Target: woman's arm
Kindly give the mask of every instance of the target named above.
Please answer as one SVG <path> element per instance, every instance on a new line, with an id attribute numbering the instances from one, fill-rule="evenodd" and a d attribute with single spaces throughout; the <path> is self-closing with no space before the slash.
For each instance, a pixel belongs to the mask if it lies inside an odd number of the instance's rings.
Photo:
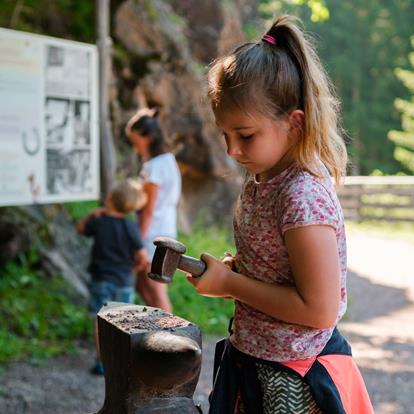
<path id="1" fill-rule="evenodd" d="M 209 268 L 200 279 L 189 278 L 190 282 L 195 285 L 199 293 L 208 296 L 230 296 L 260 311 L 283 321 L 318 328 L 326 328 L 334 325 L 337 317 L 340 300 L 340 269 L 336 237 L 332 227 L 313 225 L 289 230 L 285 234 L 285 240 L 294 277 L 296 286 L 276 285 L 256 280 L 234 272 L 217 260 L 207 255 L 202 256 Z"/>
<path id="2" fill-rule="evenodd" d="M 148 257 L 147 252 L 145 248 L 140 248 L 142 249 L 137 250 L 134 255 L 134 271 L 138 271 L 145 270 L 148 261 Z"/>
<path id="3" fill-rule="evenodd" d="M 145 239 L 147 235 L 150 224 L 154 213 L 156 202 L 158 198 L 159 194 L 159 186 L 152 182 L 148 182 L 144 184 L 144 191 L 147 196 L 147 202 L 139 216 L 139 224 L 142 238 Z"/>

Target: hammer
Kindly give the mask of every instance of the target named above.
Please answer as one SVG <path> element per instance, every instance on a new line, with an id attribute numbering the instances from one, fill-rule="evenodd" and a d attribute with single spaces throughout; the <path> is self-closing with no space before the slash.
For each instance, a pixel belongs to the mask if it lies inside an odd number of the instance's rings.
<path id="1" fill-rule="evenodd" d="M 189 273 L 194 277 L 200 277 L 206 269 L 206 265 L 204 261 L 188 256 L 184 255 L 186 248 L 184 244 L 174 239 L 167 237 L 156 237 L 153 242 L 156 248 L 151 267 L 151 272 L 147 274 L 149 278 L 161 283 L 171 283 L 174 274 L 177 269 Z"/>

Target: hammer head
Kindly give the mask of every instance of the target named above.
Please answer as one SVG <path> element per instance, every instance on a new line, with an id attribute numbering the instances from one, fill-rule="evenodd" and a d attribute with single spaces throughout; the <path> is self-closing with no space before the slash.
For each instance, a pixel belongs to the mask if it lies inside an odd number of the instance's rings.
<path id="1" fill-rule="evenodd" d="M 158 282 L 165 283 L 170 283 L 177 268 L 181 257 L 186 251 L 186 247 L 181 243 L 174 239 L 166 237 L 156 237 L 153 242 L 156 246 L 156 248 L 152 262 L 151 271 L 147 276 Z"/>

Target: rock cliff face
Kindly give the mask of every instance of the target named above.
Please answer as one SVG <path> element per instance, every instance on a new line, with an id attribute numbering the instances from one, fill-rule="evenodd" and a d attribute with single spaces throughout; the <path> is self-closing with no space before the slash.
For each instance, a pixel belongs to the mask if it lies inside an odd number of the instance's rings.
<path id="1" fill-rule="evenodd" d="M 223 222 L 229 223 L 235 201 L 242 181 L 240 172 L 234 162 L 226 156 L 224 143 L 215 123 L 205 95 L 205 77 L 207 66 L 214 58 L 228 51 L 244 40 L 243 27 L 246 22 L 256 18 L 254 0 L 115 0 L 110 3 L 112 8 L 113 64 L 113 77 L 111 87 L 111 109 L 114 138 L 119 157 L 118 175 L 132 176 L 138 173 L 139 162 L 128 145 L 123 132 L 127 120 L 139 106 L 156 106 L 160 108 L 160 121 L 179 163 L 183 178 L 183 193 L 179 217 L 181 230 L 189 231 L 198 215 L 207 224 Z M 78 236 L 65 208 L 60 205 L 0 209 L 0 268 L 5 260 L 12 260 L 34 248 L 39 254 L 39 265 L 52 275 L 60 274 L 74 286 L 80 299 L 85 300 L 88 294 L 86 286 L 89 276 L 86 269 L 89 258 L 89 242 Z M 69 36 L 58 30 L 61 24 L 57 24 L 48 32 L 45 26 L 41 31 L 53 36 Z M 64 20 L 57 8 L 52 14 L 58 23 Z"/>
<path id="2" fill-rule="evenodd" d="M 120 4 L 113 19 L 113 29 L 115 40 L 123 47 L 115 50 L 115 82 L 112 92 L 114 131 L 117 146 L 122 149 L 125 138 L 122 131 L 127 119 L 137 107 L 148 105 L 160 107 L 160 121 L 179 162 L 183 178 L 183 192 L 180 215 L 180 225 L 183 230 L 188 230 L 199 213 L 209 222 L 228 219 L 232 213 L 232 208 L 240 187 L 241 177 L 237 166 L 226 156 L 223 140 L 215 125 L 209 105 L 205 97 L 205 76 L 208 63 L 244 40 L 242 28 L 244 20 L 253 13 L 252 1 L 241 0 L 232 2 L 224 2 L 217 0 L 202 1 L 186 0 L 155 1 L 139 0 L 127 0 Z M 132 174 L 131 158 L 127 157 L 128 162 L 120 167 Z M 125 146 L 122 151 L 127 152 Z"/>

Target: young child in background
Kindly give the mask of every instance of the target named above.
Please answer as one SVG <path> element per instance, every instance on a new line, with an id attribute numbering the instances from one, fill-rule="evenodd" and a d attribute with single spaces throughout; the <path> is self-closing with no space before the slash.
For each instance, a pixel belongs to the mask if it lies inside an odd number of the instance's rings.
<path id="1" fill-rule="evenodd" d="M 228 154 L 247 170 L 248 174 L 236 207 L 234 221 L 234 235 L 237 252 L 233 259 L 226 258 L 224 263 L 206 254 L 202 256 L 208 267 L 201 278 L 188 278 L 201 295 L 217 297 L 235 298 L 235 312 L 229 338 L 217 344 L 214 385 L 210 400 L 210 413 L 284 413 L 367 414 L 373 411 L 363 380 L 353 360 L 349 346 L 336 327 L 345 312 L 347 302 L 346 279 L 347 270 L 345 234 L 343 216 L 331 177 L 338 183 L 345 170 L 347 159 L 345 146 L 338 132 L 337 117 L 338 105 L 332 94 L 329 81 L 313 48 L 292 17 L 283 16 L 276 19 L 270 29 L 258 43 L 243 44 L 232 53 L 215 61 L 209 72 L 209 95 L 217 124 L 223 132 Z"/>
<path id="2" fill-rule="evenodd" d="M 126 181 L 116 185 L 112 188 L 105 201 L 105 207 L 96 209 L 80 220 L 77 226 L 78 232 L 94 239 L 90 264 L 88 269 L 91 275 L 89 309 L 95 315 L 107 301 L 115 301 L 129 303 L 134 303 L 134 285 L 133 270 L 141 269 L 147 263 L 147 255 L 142 242 L 138 227 L 135 222 L 126 218 L 127 214 L 143 207 L 146 201 L 142 186 L 138 181 L 127 179 Z M 98 358 L 91 372 L 99 375 L 103 374 L 102 362 Z M 99 346 L 97 333 L 95 328 L 95 338 L 99 356 Z"/>

